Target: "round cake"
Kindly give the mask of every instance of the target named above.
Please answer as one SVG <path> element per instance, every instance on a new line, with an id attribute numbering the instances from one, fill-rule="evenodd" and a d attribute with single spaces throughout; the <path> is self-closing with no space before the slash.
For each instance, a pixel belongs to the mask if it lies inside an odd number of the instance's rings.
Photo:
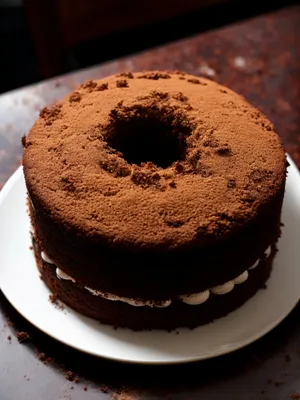
<path id="1" fill-rule="evenodd" d="M 192 328 L 226 315 L 240 306 L 264 286 L 270 273 L 280 231 L 280 218 L 286 178 L 286 156 L 280 140 L 269 120 L 243 98 L 229 89 L 209 80 L 180 72 L 150 71 L 137 73 L 125 73 L 87 82 L 54 106 L 44 108 L 28 136 L 23 138 L 24 155 L 23 162 L 33 234 L 34 249 L 39 270 L 46 284 L 58 298 L 81 313 L 107 324 L 139 330 L 156 328 L 168 330 L 183 326 Z"/>

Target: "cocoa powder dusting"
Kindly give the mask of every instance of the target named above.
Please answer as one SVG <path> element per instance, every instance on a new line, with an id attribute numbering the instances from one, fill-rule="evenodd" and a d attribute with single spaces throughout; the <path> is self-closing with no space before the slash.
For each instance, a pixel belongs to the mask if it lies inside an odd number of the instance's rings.
<path id="1" fill-rule="evenodd" d="M 136 73 L 128 72 L 93 81 L 89 81 L 52 108 L 45 107 L 27 137 L 22 139 L 24 150 L 24 170 L 28 184 L 36 189 L 42 203 L 51 206 L 52 218 L 62 221 L 69 227 L 68 220 L 83 234 L 99 238 L 113 238 L 116 243 L 126 242 L 129 246 L 142 246 L 146 243 L 156 245 L 175 242 L 179 246 L 223 236 L 242 222 L 251 221 L 259 206 L 278 194 L 282 189 L 286 172 L 285 152 L 279 139 L 268 119 L 238 95 L 212 81 L 182 73 L 159 71 L 148 71 Z M 175 217 L 165 221 L 158 210 L 169 207 Z M 139 132 L 147 137 L 147 146 L 142 149 L 143 141 L 139 142 Z M 161 136 L 154 146 L 151 142 L 155 132 L 160 132 Z M 84 215 L 101 215 L 101 225 L 96 218 L 86 219 Z M 79 96 L 84 96 L 85 103 L 90 101 L 91 107 L 85 107 Z M 231 219 L 217 217 L 224 210 Z M 49 300 L 56 304 L 56 298 L 54 294 Z M 136 132 L 133 136 L 128 137 L 128 132 Z"/>

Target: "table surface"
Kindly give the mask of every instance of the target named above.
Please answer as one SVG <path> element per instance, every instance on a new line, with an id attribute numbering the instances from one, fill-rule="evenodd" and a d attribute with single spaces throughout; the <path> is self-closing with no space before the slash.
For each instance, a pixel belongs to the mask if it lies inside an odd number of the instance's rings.
<path id="1" fill-rule="evenodd" d="M 300 398 L 300 350 L 300 305 L 295 309 L 283 323 L 259 341 L 235 353 L 212 360 L 185 365 L 160 367 L 125 365 L 94 358 L 64 346 L 40 332 L 23 319 L 8 303 L 0 291 L 0 400 L 64 399 L 68 400 L 117 399 L 121 400 L 169 398 L 176 399 L 204 399 L 219 400 L 221 395 L 229 399 L 257 400 L 261 399 L 268 400 Z M 132 56 L 17 90 L 0 96 L 0 188 L 21 162 L 21 136 L 29 130 L 42 107 L 57 100 L 87 79 L 99 78 L 113 73 L 149 69 L 180 69 L 192 74 L 206 76 L 234 89 L 263 111 L 275 124 L 288 152 L 300 168 L 300 5 L 289 8 L 176 42 Z M 32 338 L 27 343 L 19 344 L 16 335 L 20 331 L 28 332 Z"/>

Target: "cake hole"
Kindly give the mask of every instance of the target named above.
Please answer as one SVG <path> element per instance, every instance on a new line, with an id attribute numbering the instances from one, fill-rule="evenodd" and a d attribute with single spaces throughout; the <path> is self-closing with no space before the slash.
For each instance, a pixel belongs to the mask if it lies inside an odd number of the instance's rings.
<path id="1" fill-rule="evenodd" d="M 130 164 L 140 165 L 144 163 L 150 162 L 161 168 L 167 168 L 175 162 L 185 159 L 187 146 L 186 139 L 192 132 L 192 125 L 183 114 L 174 113 L 174 109 L 164 108 L 159 108 L 154 106 L 150 109 L 143 107 L 137 107 L 130 109 L 126 108 L 113 110 L 111 114 L 111 120 L 106 130 L 105 139 L 111 148 L 121 153 L 123 158 Z"/>

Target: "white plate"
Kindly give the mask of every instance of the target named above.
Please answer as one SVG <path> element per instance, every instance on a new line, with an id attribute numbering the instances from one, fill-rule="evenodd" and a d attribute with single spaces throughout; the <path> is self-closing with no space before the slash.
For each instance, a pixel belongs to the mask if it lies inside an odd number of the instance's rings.
<path id="1" fill-rule="evenodd" d="M 58 310 L 48 301 L 49 291 L 39 277 L 32 251 L 30 251 L 29 220 L 26 210 L 26 191 L 21 167 L 11 178 L 0 193 L 0 282 L 2 291 L 10 302 L 27 320 L 52 337 L 79 350 L 98 356 L 125 362 L 161 364 L 186 362 L 210 358 L 236 350 L 254 341 L 268 332 L 284 319 L 297 303 L 300 292 L 300 248 L 299 244 L 300 232 L 300 174 L 290 159 L 290 164 L 283 210 L 283 234 L 279 242 L 279 249 L 269 281 L 267 290 L 261 290 L 243 306 L 226 317 L 220 319 L 211 324 L 192 330 L 180 329 L 179 334 L 160 331 L 142 332 L 133 332 L 127 329 L 115 330 L 108 326 L 104 326 L 93 320 L 85 317 L 67 307 L 62 311 Z"/>

